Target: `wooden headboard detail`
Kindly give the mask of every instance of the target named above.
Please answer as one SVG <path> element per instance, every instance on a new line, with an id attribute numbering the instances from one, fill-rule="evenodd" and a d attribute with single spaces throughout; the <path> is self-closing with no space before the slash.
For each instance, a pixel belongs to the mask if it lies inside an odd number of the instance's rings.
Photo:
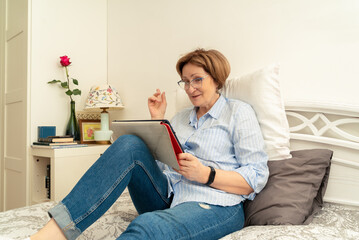
<path id="1" fill-rule="evenodd" d="M 324 200 L 330 202 L 359 206 L 359 108 L 353 106 L 329 104 L 322 104 L 310 102 L 286 102 L 286 112 L 290 128 L 291 135 L 291 150 L 322 148 L 330 149 L 334 151 L 328 185 Z"/>

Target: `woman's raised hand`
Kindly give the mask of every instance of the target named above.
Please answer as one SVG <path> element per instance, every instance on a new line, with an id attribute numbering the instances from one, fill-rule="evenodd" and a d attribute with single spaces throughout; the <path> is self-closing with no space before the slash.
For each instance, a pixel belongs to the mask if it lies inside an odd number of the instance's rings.
<path id="1" fill-rule="evenodd" d="M 150 112 L 151 118 L 152 119 L 164 119 L 164 116 L 166 111 L 167 103 L 166 99 L 165 92 L 162 92 L 158 89 L 156 89 L 156 91 L 152 96 L 148 98 L 148 107 Z"/>

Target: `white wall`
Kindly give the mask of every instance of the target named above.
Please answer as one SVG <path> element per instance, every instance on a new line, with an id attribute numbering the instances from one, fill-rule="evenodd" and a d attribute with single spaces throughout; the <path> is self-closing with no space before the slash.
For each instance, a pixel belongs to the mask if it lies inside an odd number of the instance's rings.
<path id="1" fill-rule="evenodd" d="M 359 53 L 359 1 L 351 0 L 250 0 L 195 0 L 172 1 L 164 0 L 149 1 L 143 0 L 108 0 L 108 16 L 106 1 L 98 0 L 60 1 L 32 0 L 31 71 L 31 139 L 35 141 L 37 134 L 36 130 L 38 125 L 57 125 L 57 134 L 63 134 L 66 127 L 69 111 L 69 100 L 63 90 L 46 82 L 55 78 L 65 80 L 63 69 L 58 64 L 59 56 L 67 54 L 73 63 L 70 69 L 70 75 L 78 79 L 83 93 L 81 97 L 76 97 L 77 110 L 82 110 L 89 88 L 94 84 L 107 81 L 107 16 L 108 18 L 108 33 L 109 82 L 118 89 L 126 108 L 112 113 L 112 118 L 148 118 L 147 99 L 158 87 L 166 91 L 169 104 L 167 118 L 174 114 L 174 93 L 179 77 L 175 70 L 175 64 L 180 55 L 198 47 L 215 48 L 224 53 L 231 63 L 232 71 L 231 76 L 238 76 L 274 62 L 281 62 L 281 83 L 285 100 L 314 100 L 324 102 L 334 102 L 351 105 L 359 105 L 355 90 L 359 87 L 357 60 Z"/>
<path id="2" fill-rule="evenodd" d="M 56 126 L 58 135 L 65 134 L 66 127 L 70 112 L 70 101 L 64 90 L 57 86 L 47 84 L 47 82 L 56 79 L 65 81 L 65 73 L 63 68 L 59 65 L 60 56 L 68 55 L 72 63 L 69 68 L 70 77 L 72 77 L 79 80 L 79 87 L 82 91 L 82 97 L 75 96 L 76 104 L 76 110 L 83 110 L 86 98 L 91 86 L 101 82 L 106 83 L 107 75 L 107 1 L 99 0 L 79 0 L 75 1 L 69 0 L 58 1 L 36 0 L 32 0 L 31 39 L 30 38 L 31 50 L 31 117 L 31 138 L 34 142 L 37 137 L 37 126 L 46 125 L 52 125 Z"/>
<path id="3" fill-rule="evenodd" d="M 168 117 L 172 116 L 174 91 L 179 77 L 175 70 L 175 64 L 180 55 L 198 47 L 215 48 L 224 53 L 231 63 L 232 69 L 231 76 L 238 76 L 274 62 L 281 62 L 281 83 L 285 100 L 307 100 L 338 103 L 359 106 L 357 94 L 359 70 L 357 58 L 359 54 L 359 1 L 353 0 L 240 0 L 186 0 L 178 1 L 158 0 L 154 1 L 138 0 L 109 0 L 109 80 L 118 89 L 127 108 L 114 114 L 112 118 L 148 118 L 146 102 L 148 97 L 158 87 L 166 91 L 169 99 Z"/>

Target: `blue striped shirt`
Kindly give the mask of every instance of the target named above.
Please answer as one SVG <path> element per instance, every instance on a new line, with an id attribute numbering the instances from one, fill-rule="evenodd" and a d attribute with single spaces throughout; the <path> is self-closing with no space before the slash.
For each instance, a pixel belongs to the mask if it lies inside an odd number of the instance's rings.
<path id="1" fill-rule="evenodd" d="M 168 166 L 158 162 L 159 166 L 163 169 L 168 179 L 169 187 L 169 197 L 173 192 L 174 196 L 171 206 L 172 207 L 184 202 L 193 201 L 224 206 L 233 206 L 247 199 L 253 200 L 256 193 L 260 192 L 264 187 L 267 181 L 269 174 L 267 164 L 268 157 L 264 150 L 264 143 L 261 131 L 253 109 L 250 105 L 238 100 L 227 99 L 221 95 L 220 97 L 210 110 L 197 121 L 196 108 L 185 109 L 174 116 L 171 123 L 182 146 L 185 152 L 189 153 L 197 157 L 202 164 L 206 166 L 210 166 L 219 169 L 238 172 L 247 182 L 252 188 L 254 192 L 248 195 L 240 195 L 228 193 L 187 179 L 173 170 Z"/>

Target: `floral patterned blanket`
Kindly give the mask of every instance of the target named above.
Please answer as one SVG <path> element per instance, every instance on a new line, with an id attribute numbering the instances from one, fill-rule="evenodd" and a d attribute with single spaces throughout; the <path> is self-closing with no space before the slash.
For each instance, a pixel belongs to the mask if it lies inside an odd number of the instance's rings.
<path id="1" fill-rule="evenodd" d="M 329 240 L 333 239 L 340 240 L 344 240 L 359 239 L 359 209 L 342 205 L 329 203 L 325 203 L 323 209 L 315 217 L 311 224 L 294 226 L 290 225 L 274 226 L 254 226 L 246 227 L 240 231 L 231 234 L 221 239 L 224 240 L 241 239 L 252 240 L 266 240 L 270 239 L 283 240 L 308 240 L 312 239 L 321 240 Z M 7 239 L 23 239 L 31 235 L 43 226 L 49 219 L 47 214 L 47 210 L 55 205 L 55 202 L 44 203 L 22 208 L 12 210 L 0 213 L 0 240 Z M 77 239 L 82 240 L 88 240 L 101 239 L 105 240 L 116 239 L 137 215 L 137 213 L 132 203 L 128 192 L 124 192 L 114 205 L 94 224 Z"/>

